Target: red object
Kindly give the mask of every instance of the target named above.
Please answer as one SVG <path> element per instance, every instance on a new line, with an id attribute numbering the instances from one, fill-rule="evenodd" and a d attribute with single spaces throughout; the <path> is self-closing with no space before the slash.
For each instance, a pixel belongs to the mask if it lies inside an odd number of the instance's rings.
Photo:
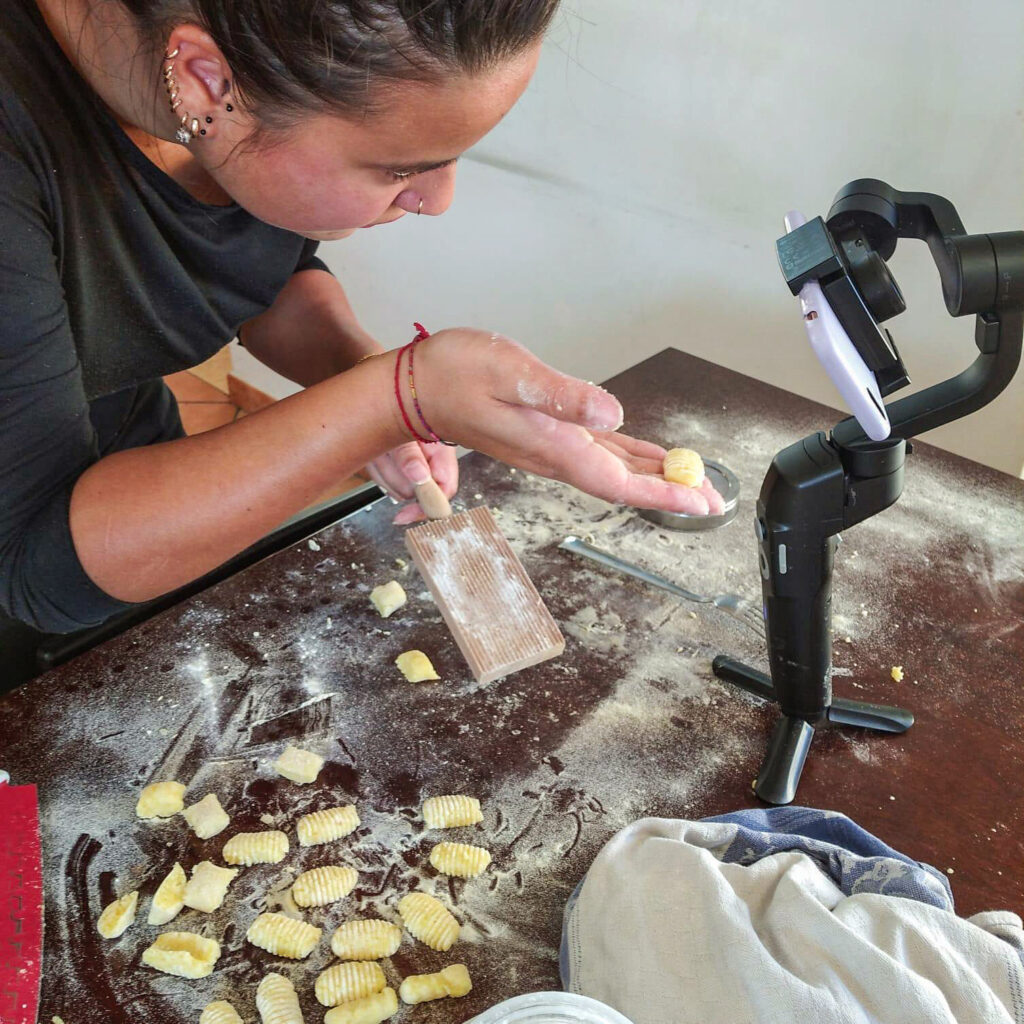
<path id="1" fill-rule="evenodd" d="M 42 865 L 37 791 L 34 786 L 13 786 L 0 782 L 0 1024 L 35 1024 L 38 1011 L 42 958 L 43 910 Z"/>
<path id="2" fill-rule="evenodd" d="M 415 341 L 399 349 L 396 360 L 394 382 L 395 397 L 403 420 L 411 435 L 417 440 L 423 443 L 430 444 L 431 440 L 420 435 L 416 430 L 404 406 L 401 395 L 400 376 L 400 369 L 403 355 L 406 351 L 411 349 Z"/>
<path id="3" fill-rule="evenodd" d="M 455 447 L 456 443 L 443 440 L 430 426 L 426 420 L 419 403 L 414 380 L 414 354 L 416 344 L 430 336 L 429 332 L 419 323 L 413 323 L 419 332 L 407 347 L 409 351 L 408 379 L 412 400 L 417 414 L 432 442 Z"/>

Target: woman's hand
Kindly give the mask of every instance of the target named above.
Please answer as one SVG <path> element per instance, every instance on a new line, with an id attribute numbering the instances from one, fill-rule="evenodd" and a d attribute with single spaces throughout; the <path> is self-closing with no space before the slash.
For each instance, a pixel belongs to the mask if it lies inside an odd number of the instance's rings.
<path id="1" fill-rule="evenodd" d="M 662 479 L 663 447 L 618 433 L 624 415 L 618 401 L 604 389 L 553 370 L 520 345 L 501 336 L 474 329 L 459 328 L 440 331 L 417 345 L 415 360 L 416 388 L 425 418 L 439 435 L 483 452 L 519 468 L 565 482 L 595 496 L 619 504 L 697 514 L 722 513 L 723 500 L 707 480 L 700 488 L 688 488 Z"/>
<path id="2" fill-rule="evenodd" d="M 413 441 L 393 449 L 371 463 L 366 468 L 371 478 L 389 496 L 396 501 L 406 501 L 414 497 L 414 485 L 433 478 L 448 499 L 457 492 L 459 468 L 454 448 L 439 444 L 423 444 Z M 406 525 L 424 518 L 424 514 L 415 501 L 400 510 L 392 522 L 398 525 Z"/>

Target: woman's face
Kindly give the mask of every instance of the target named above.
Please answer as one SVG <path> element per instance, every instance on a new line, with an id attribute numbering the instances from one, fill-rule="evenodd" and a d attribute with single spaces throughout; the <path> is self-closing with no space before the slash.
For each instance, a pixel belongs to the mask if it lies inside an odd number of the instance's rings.
<path id="1" fill-rule="evenodd" d="M 329 240 L 347 237 L 357 229 L 392 222 L 411 212 L 438 216 L 449 207 L 454 191 L 456 158 L 493 128 L 520 97 L 536 67 L 540 43 L 498 67 L 476 76 L 459 76 L 439 85 L 405 84 L 390 89 L 386 109 L 364 123 L 334 115 L 311 115 L 286 133 L 282 141 L 248 146 L 244 143 L 253 125 L 242 114 L 221 112 L 217 134 L 194 152 L 207 171 L 234 200 L 260 220 L 313 239 Z"/>

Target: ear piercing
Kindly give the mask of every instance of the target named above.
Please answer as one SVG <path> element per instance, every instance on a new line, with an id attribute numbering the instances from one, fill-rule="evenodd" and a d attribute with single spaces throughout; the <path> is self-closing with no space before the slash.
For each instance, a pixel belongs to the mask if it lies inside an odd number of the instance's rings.
<path id="1" fill-rule="evenodd" d="M 178 110 L 182 102 L 179 95 L 180 90 L 174 72 L 173 60 L 180 54 L 180 48 L 176 47 L 172 50 L 164 54 L 164 60 L 169 62 L 163 69 L 162 74 L 169 101 L 170 109 L 174 115 L 178 117 Z M 196 135 L 206 136 L 207 130 L 201 127 L 199 119 L 193 116 L 186 110 L 181 114 L 175 134 L 176 141 L 183 145 L 188 145 Z M 213 117 L 206 116 L 205 121 L 208 125 L 213 123 Z M 232 106 L 228 105 L 229 111 Z"/>

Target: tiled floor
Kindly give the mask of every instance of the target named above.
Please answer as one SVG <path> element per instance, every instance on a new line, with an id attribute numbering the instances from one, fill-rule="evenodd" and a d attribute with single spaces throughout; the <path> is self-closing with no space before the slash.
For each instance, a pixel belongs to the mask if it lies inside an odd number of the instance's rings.
<path id="1" fill-rule="evenodd" d="M 183 371 L 163 378 L 177 399 L 182 423 L 187 434 L 193 435 L 225 425 L 247 414 L 233 402 L 226 392 L 230 362 L 224 363 L 216 357 L 210 362 L 196 368 L 197 372 Z M 317 505 L 366 483 L 368 478 L 363 473 L 357 473 L 329 489 L 313 503 Z M 214 385 L 211 380 L 224 381 L 224 390 Z"/>

